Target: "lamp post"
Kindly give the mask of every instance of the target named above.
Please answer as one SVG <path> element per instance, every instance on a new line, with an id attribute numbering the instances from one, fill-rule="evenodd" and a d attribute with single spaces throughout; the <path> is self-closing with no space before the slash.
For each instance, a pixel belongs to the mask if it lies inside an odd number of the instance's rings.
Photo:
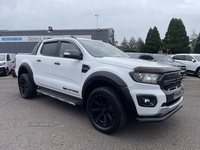
<path id="1" fill-rule="evenodd" d="M 98 28 L 98 19 L 99 15 L 97 13 L 95 16 L 97 19 L 97 30 Z"/>

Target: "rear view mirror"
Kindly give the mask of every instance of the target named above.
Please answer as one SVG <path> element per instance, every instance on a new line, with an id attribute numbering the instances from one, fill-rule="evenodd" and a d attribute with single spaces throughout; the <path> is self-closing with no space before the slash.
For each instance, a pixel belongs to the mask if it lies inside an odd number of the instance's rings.
<path id="1" fill-rule="evenodd" d="M 192 59 L 192 62 L 196 62 L 196 60 L 194 59 Z"/>
<path id="2" fill-rule="evenodd" d="M 74 59 L 82 60 L 83 59 L 83 55 L 82 54 L 79 50 L 72 50 L 68 49 L 64 52 L 63 56 L 66 58 L 73 58 L 71 59 L 75 58 Z"/>

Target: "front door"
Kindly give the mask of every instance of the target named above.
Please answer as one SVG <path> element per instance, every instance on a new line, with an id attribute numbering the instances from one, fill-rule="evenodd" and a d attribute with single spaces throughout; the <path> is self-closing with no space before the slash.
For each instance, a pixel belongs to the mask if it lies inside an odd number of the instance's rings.
<path id="1" fill-rule="evenodd" d="M 63 57 L 64 51 L 68 49 L 73 50 L 73 49 L 75 50 L 79 49 L 73 42 L 61 41 L 60 43 L 60 47 L 58 53 L 58 57 L 55 57 L 53 63 L 53 72 L 52 70 L 53 78 L 53 86 L 55 89 L 64 93 L 78 97 L 82 96 L 81 95 L 79 92 L 80 90 L 81 80 L 81 76 L 82 72 L 81 72 L 83 61 L 84 60 L 80 60 L 69 58 L 65 58 Z"/>

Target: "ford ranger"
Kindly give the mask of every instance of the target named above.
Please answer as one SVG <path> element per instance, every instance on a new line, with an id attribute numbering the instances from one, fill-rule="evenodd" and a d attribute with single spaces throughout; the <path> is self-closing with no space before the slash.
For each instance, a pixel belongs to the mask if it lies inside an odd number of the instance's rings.
<path id="1" fill-rule="evenodd" d="M 123 52 L 110 44 L 95 40 L 72 37 L 63 37 L 57 38 L 46 39 L 38 43 L 33 50 L 31 54 L 16 54 L 16 74 L 18 77 L 18 84 L 20 93 L 23 98 L 28 99 L 35 97 L 39 93 L 47 95 L 75 106 L 80 105 L 84 106 L 86 108 L 87 114 L 92 125 L 99 131 L 106 134 L 110 134 L 121 128 L 125 125 L 127 119 L 127 115 L 133 115 L 136 120 L 140 122 L 158 122 L 163 121 L 179 110 L 182 106 L 184 88 L 182 84 L 182 79 L 179 68 L 160 64 L 143 60 L 131 59 Z"/>

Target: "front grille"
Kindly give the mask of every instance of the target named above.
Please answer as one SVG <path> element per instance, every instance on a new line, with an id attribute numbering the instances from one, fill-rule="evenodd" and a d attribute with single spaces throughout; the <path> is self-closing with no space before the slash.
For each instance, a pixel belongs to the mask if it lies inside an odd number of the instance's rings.
<path id="1" fill-rule="evenodd" d="M 167 91 L 171 90 L 170 91 L 180 87 L 181 86 L 181 82 L 182 78 L 180 73 L 178 70 L 177 72 L 173 72 L 164 74 L 160 79 L 159 82 L 158 82 L 162 90 L 163 89 Z"/>

